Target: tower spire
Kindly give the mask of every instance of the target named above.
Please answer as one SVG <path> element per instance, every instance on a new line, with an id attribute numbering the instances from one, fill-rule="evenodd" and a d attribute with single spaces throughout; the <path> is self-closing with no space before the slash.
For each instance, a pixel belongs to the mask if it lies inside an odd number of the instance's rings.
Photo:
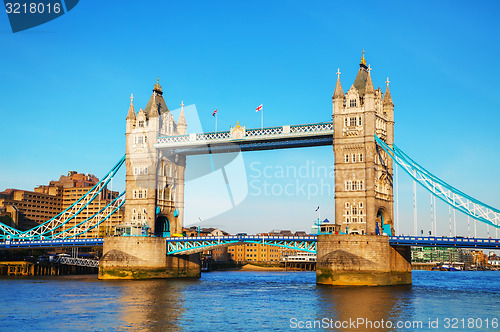
<path id="1" fill-rule="evenodd" d="M 366 68 L 365 52 L 364 48 L 363 50 L 363 54 L 361 59 L 360 66 L 364 66 Z"/>
<path id="2" fill-rule="evenodd" d="M 365 89 L 365 93 L 375 93 L 374 88 L 371 77 L 371 73 L 370 73 L 372 69 L 370 65 L 368 65 L 367 70 L 368 73 L 367 78 Z"/>
<path id="3" fill-rule="evenodd" d="M 389 105 L 394 106 L 390 92 L 389 87 L 389 82 L 390 84 L 389 77 L 387 77 L 386 84 L 387 84 L 386 91 L 384 97 L 383 104 L 385 105 Z"/>
<path id="4" fill-rule="evenodd" d="M 184 104 L 182 100 L 181 105 L 181 111 L 178 119 L 177 124 L 178 133 L 181 135 L 185 135 L 186 133 L 187 125 L 184 112 Z"/>
<path id="5" fill-rule="evenodd" d="M 338 67 L 337 74 L 337 80 L 333 96 L 332 95 L 332 99 L 338 98 L 342 98 L 344 97 L 344 93 L 341 84 L 340 79 L 340 75 L 341 73 L 339 68 Z"/>
<path id="6" fill-rule="evenodd" d="M 134 98 L 132 93 L 130 99 L 131 100 L 128 112 L 126 119 L 127 120 L 134 120 L 136 119 L 136 115 L 133 103 L 133 100 Z"/>
<path id="7" fill-rule="evenodd" d="M 162 95 L 162 89 L 160 85 L 159 84 L 159 77 L 157 77 L 157 82 L 154 87 L 153 91 L 159 94 L 160 95 Z"/>

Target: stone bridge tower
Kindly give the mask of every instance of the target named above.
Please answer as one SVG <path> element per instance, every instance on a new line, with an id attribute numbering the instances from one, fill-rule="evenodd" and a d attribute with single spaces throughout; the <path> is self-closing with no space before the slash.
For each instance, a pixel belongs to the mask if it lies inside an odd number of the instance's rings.
<path id="1" fill-rule="evenodd" d="M 335 217 L 336 223 L 341 225 L 342 230 L 349 233 L 374 235 L 379 233 L 394 234 L 393 227 L 393 167 L 391 158 L 377 145 L 374 138 L 375 133 L 391 147 L 394 140 L 394 106 L 389 89 L 389 81 L 384 95 L 379 87 L 375 90 L 372 82 L 370 65 L 367 66 L 363 51 L 359 70 L 354 82 L 349 90 L 344 94 L 340 80 L 340 71 L 337 71 L 337 81 L 332 99 L 333 103 L 334 141 L 333 146 L 335 162 Z"/>
<path id="2" fill-rule="evenodd" d="M 187 126 L 182 103 L 181 113 L 176 123 L 164 100 L 162 90 L 158 80 L 154 87 L 153 92 L 145 108 L 136 113 L 134 108 L 132 96 L 126 122 L 126 196 L 124 229 L 128 229 L 133 235 L 141 235 L 139 233 L 161 236 L 167 236 L 182 233 L 184 205 L 184 180 L 186 157 L 170 154 L 166 151 L 157 150 L 154 145 L 158 136 L 185 135 Z"/>

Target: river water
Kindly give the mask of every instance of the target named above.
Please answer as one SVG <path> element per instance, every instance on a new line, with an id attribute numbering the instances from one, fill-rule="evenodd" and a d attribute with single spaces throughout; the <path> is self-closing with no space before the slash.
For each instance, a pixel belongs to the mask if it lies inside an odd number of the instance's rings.
<path id="1" fill-rule="evenodd" d="M 203 274 L 200 280 L 99 281 L 95 276 L 38 277 L 27 279 L 0 279 L 0 331 L 215 331 L 250 330 L 254 331 L 311 329 L 348 330 L 402 330 L 406 331 L 425 330 L 475 330 L 499 331 L 498 320 L 500 316 L 500 272 L 459 272 L 413 271 L 413 286 L 339 288 L 315 285 L 315 272 L 277 272 L 223 271 Z"/>

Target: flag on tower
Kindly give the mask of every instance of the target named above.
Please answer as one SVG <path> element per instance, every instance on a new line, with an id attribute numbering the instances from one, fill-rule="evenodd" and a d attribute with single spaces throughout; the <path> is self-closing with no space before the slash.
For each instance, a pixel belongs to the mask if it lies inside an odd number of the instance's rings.
<path id="1" fill-rule="evenodd" d="M 318 206 L 316 210 L 314 211 L 318 211 L 320 207 Z"/>
<path id="2" fill-rule="evenodd" d="M 259 105 L 256 109 L 256 112 L 258 112 L 262 110 L 263 108 L 263 104 Z"/>
<path id="3" fill-rule="evenodd" d="M 217 113 L 217 109 L 216 108 L 212 115 L 215 117 Z"/>

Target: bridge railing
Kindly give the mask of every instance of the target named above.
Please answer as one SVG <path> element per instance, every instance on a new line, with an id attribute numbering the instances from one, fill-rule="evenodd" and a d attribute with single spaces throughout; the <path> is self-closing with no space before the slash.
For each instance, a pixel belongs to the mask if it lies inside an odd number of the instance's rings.
<path id="1" fill-rule="evenodd" d="M 299 125 L 289 125 L 274 127 L 268 127 L 260 129 L 248 129 L 243 131 L 243 137 L 239 137 L 233 136 L 232 131 L 213 132 L 174 136 L 161 136 L 157 138 L 157 144 L 165 145 L 178 146 L 202 144 L 234 141 L 250 139 L 266 139 L 291 137 L 300 136 L 312 136 L 322 134 L 333 134 L 333 122 L 322 122 L 318 123 Z"/>

